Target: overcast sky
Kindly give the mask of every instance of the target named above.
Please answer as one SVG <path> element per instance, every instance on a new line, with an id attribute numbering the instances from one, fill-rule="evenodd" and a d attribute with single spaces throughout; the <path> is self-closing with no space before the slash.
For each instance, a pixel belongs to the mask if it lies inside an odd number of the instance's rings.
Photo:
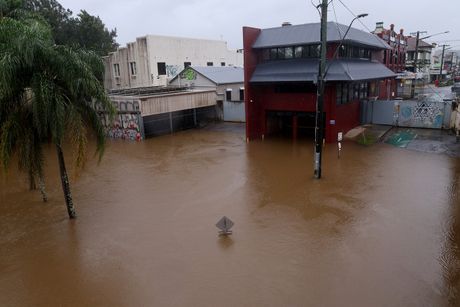
<path id="1" fill-rule="evenodd" d="M 117 28 L 117 40 L 122 46 L 136 38 L 148 34 L 226 40 L 231 49 L 242 48 L 242 26 L 265 28 L 280 26 L 285 20 L 295 24 L 319 22 L 319 15 L 310 0 L 231 0 L 227 1 L 209 0 L 103 0 L 57 0 L 66 8 L 70 9 L 76 14 L 83 8 L 91 14 L 99 16 L 108 28 Z M 365 13 L 370 15 L 360 20 L 371 30 L 374 30 L 376 22 L 383 21 L 386 28 L 394 22 L 396 31 L 403 28 L 406 34 L 419 30 L 428 32 L 428 35 L 450 30 L 449 34 L 440 35 L 426 40 L 430 42 L 443 42 L 447 40 L 459 40 L 446 43 L 460 50 L 460 0 L 373 0 L 369 1 L 357 0 L 333 0 L 329 7 L 328 17 L 329 21 L 336 21 L 348 25 L 353 17 L 343 6 L 341 1 L 356 14 Z M 367 31 L 367 29 L 356 20 L 353 27 Z M 316 3 L 320 0 L 311 0 Z"/>

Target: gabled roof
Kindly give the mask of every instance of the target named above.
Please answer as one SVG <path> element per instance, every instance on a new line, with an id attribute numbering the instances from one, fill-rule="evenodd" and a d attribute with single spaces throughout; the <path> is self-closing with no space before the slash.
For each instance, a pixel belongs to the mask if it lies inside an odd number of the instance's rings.
<path id="1" fill-rule="evenodd" d="M 244 72 L 243 68 L 234 66 L 207 66 L 203 67 L 195 66 L 191 66 L 183 70 L 192 69 L 217 85 L 223 84 L 238 83 L 244 83 Z M 171 82 L 177 78 L 181 74 L 179 74 L 170 81 Z"/>
<path id="2" fill-rule="evenodd" d="M 416 37 L 408 37 L 407 39 L 408 47 L 408 51 L 415 51 L 416 45 Z M 419 48 L 425 48 L 423 49 L 430 48 L 434 48 L 433 45 L 430 44 L 420 39 L 419 40 Z"/>
<path id="3" fill-rule="evenodd" d="M 319 59 L 295 59 L 293 60 L 285 60 L 268 62 L 257 65 L 256 69 L 251 78 L 250 82 L 258 83 L 273 82 L 316 82 L 318 78 L 319 63 Z M 347 59 L 348 60 L 335 60 L 330 63 L 330 67 L 326 76 L 326 81 L 355 81 L 379 79 L 397 77 L 394 73 L 384 65 L 379 62 Z"/>
<path id="4" fill-rule="evenodd" d="M 274 28 L 262 29 L 252 48 L 264 48 L 284 46 L 289 46 L 309 44 L 320 44 L 320 23 L 309 23 L 311 24 L 306 24 L 278 27 Z M 351 42 L 355 44 L 377 49 L 390 49 L 389 45 L 377 36 L 373 34 L 351 27 L 344 41 L 345 42 Z M 327 42 L 340 42 L 347 30 L 348 26 L 333 22 L 327 22 Z"/>
<path id="5" fill-rule="evenodd" d="M 232 66 L 227 66 L 213 67 L 215 66 L 197 67 L 193 66 L 192 69 L 193 69 L 204 76 L 212 81 L 217 84 L 241 83 L 244 82 L 244 69 L 240 67 Z"/>

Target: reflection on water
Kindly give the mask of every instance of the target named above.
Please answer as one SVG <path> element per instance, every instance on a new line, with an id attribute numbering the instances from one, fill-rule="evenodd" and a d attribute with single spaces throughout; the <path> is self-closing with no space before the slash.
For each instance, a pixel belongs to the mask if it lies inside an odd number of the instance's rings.
<path id="1" fill-rule="evenodd" d="M 79 179 L 72 183 L 78 219 L 72 222 L 67 219 L 59 182 L 56 158 L 50 147 L 46 175 L 49 203 L 41 203 L 39 192 L 28 192 L 26 179 L 11 170 L 8 179 L 0 176 L 0 306 L 140 306 L 444 306 L 458 304 L 460 250 L 459 161 L 445 156 L 405 151 L 381 143 L 369 148 L 345 142 L 342 156 L 338 160 L 333 145 L 327 145 L 324 157 L 323 180 L 313 180 L 313 144 L 308 140 L 294 143 L 284 139 L 268 139 L 245 144 L 242 126 L 222 125 L 214 129 L 194 130 L 148 140 L 142 143 L 110 142 L 101 165 L 90 161 Z M 236 222 L 231 237 L 219 237 L 215 224 L 224 214 Z"/>

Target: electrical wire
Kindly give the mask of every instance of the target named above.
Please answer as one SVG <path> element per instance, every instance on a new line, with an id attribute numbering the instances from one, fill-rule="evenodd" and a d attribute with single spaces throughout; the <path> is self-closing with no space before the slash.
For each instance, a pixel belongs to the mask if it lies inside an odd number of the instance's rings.
<path id="1" fill-rule="evenodd" d="M 371 33 L 375 40 L 381 45 L 384 41 L 382 40 L 372 33 L 372 30 L 369 29 L 360 19 L 361 18 L 357 18 L 358 22 L 370 33 Z M 357 16 L 342 0 L 338 0 L 344 7 L 345 9 L 349 11 L 352 16 L 356 18 Z"/>

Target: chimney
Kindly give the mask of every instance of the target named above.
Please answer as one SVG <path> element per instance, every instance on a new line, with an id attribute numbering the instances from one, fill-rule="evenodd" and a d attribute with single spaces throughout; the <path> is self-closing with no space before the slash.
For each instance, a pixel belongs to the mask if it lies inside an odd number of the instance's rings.
<path id="1" fill-rule="evenodd" d="M 293 25 L 289 22 L 283 22 L 282 25 L 282 27 L 288 26 L 292 26 Z"/>
<path id="2" fill-rule="evenodd" d="M 376 24 L 376 28 L 374 32 L 374 33 L 379 34 L 379 33 L 383 32 L 383 24 L 385 23 L 381 22 L 377 22 Z"/>

